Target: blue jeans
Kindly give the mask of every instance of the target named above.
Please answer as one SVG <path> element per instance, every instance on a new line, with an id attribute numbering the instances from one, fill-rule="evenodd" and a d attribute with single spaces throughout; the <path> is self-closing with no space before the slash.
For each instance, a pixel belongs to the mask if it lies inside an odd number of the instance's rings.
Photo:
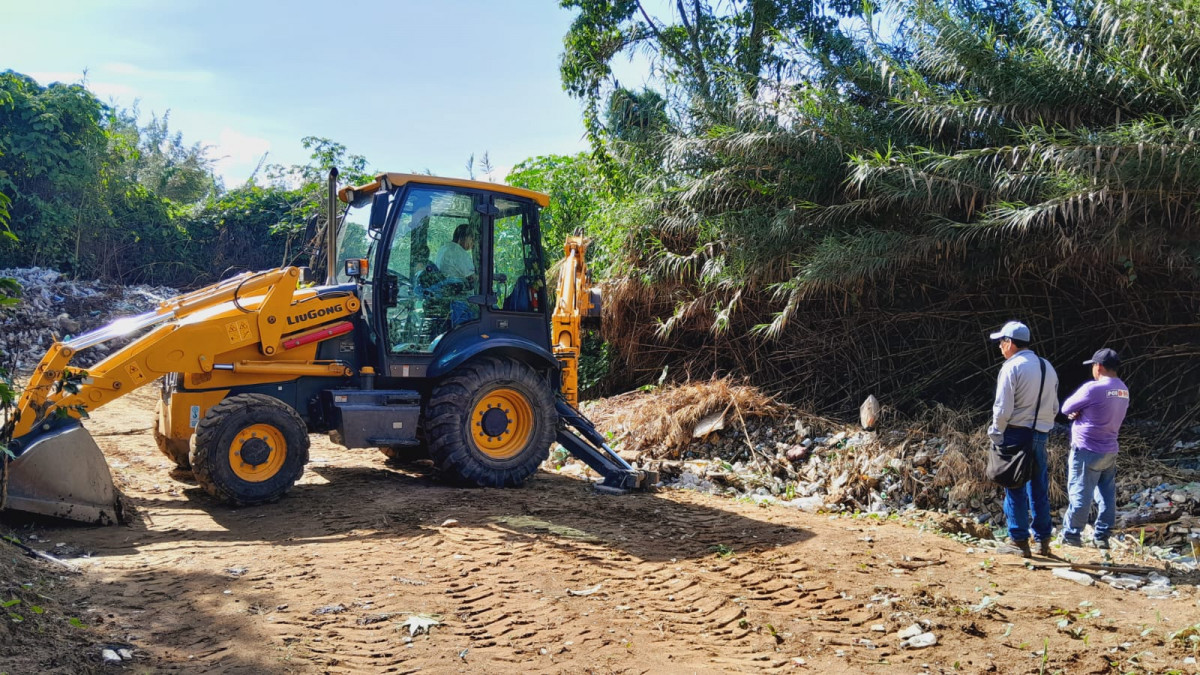
<path id="1" fill-rule="evenodd" d="M 1052 523 L 1048 492 L 1048 465 L 1046 451 L 1047 433 L 1039 432 L 1032 432 L 1035 461 L 1034 475 L 1030 482 L 1018 489 L 1005 489 L 1004 511 L 1007 521 L 1010 538 L 1014 541 L 1021 542 L 1029 539 L 1031 530 L 1036 541 L 1050 541 L 1052 532 Z M 1004 431 L 1004 444 L 1018 443 L 1029 438 L 1030 429 L 1010 428 Z M 1030 506 L 1033 514 L 1031 527 L 1030 518 Z"/>
<path id="2" fill-rule="evenodd" d="M 1079 540 L 1084 527 L 1088 522 L 1094 495 L 1098 499 L 1099 510 L 1094 527 L 1094 537 L 1098 540 L 1107 539 L 1115 521 L 1116 512 L 1115 477 L 1117 453 L 1097 453 L 1072 446 L 1069 465 L 1068 487 L 1069 505 L 1064 518 L 1063 531 L 1064 537 Z"/>

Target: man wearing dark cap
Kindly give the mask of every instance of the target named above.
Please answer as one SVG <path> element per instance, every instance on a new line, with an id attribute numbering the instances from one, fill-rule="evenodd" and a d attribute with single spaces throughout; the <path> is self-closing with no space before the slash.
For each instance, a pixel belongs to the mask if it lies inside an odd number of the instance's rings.
<path id="1" fill-rule="evenodd" d="M 1046 442 L 1058 409 L 1058 377 L 1048 360 L 1038 357 L 1029 347 L 1031 338 L 1029 328 L 1021 322 L 1011 321 L 989 337 L 997 343 L 1005 361 L 999 373 L 992 422 L 987 434 L 995 445 L 1010 445 L 1028 442 L 1032 436 L 1035 464 L 1033 478 L 1023 487 L 1006 490 L 1004 509 L 1010 536 L 1010 545 L 1004 551 L 1031 557 L 1030 531 L 1038 543 L 1040 555 L 1049 555 L 1052 535 L 1052 522 L 1048 491 L 1048 469 Z M 1032 524 L 1029 518 L 1032 506 Z"/>
<path id="2" fill-rule="evenodd" d="M 1115 521 L 1115 475 L 1118 450 L 1118 433 L 1129 406 L 1129 389 L 1116 373 L 1121 363 L 1118 355 L 1113 349 L 1099 349 L 1084 365 L 1092 365 L 1093 381 L 1084 384 L 1063 403 L 1062 412 L 1073 420 L 1068 482 L 1069 505 L 1064 518 L 1062 544 L 1072 546 L 1083 546 L 1081 532 L 1087 523 L 1095 492 L 1099 499 L 1099 509 L 1094 528 L 1094 542 L 1097 548 L 1107 549 L 1109 535 Z"/>

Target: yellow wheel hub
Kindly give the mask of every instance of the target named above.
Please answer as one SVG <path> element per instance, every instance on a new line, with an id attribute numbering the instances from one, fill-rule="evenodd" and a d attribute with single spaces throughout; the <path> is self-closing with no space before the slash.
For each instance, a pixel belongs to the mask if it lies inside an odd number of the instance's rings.
<path id="1" fill-rule="evenodd" d="M 487 393 L 475 406 L 471 415 L 470 426 L 472 438 L 477 448 L 484 454 L 493 459 L 507 459 L 516 455 L 527 446 L 534 433 L 534 420 L 533 407 L 525 395 L 512 388 L 498 388 Z"/>
<path id="2" fill-rule="evenodd" d="M 229 449 L 229 462 L 237 478 L 250 482 L 260 482 L 265 481 L 276 475 L 283 466 L 287 451 L 286 442 L 280 430 L 269 424 L 257 424 L 246 427 L 238 433 Z"/>

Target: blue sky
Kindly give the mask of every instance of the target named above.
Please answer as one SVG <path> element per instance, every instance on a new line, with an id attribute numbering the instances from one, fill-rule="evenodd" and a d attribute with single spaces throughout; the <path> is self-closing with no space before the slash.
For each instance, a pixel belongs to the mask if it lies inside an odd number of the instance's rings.
<path id="1" fill-rule="evenodd" d="M 430 171 L 438 175 L 465 176 L 467 157 L 488 152 L 500 178 L 518 161 L 536 155 L 586 150 L 580 104 L 563 93 L 557 70 L 562 40 L 573 16 L 554 0 L 396 0 L 380 3 L 232 0 L 85 0 L 42 2 L 2 0 L 6 24 L 0 44 L 0 68 L 26 73 L 45 85 L 51 81 L 78 82 L 86 69 L 88 87 L 101 98 L 127 108 L 137 102 L 143 117 L 169 110 L 172 129 L 183 132 L 185 141 L 208 144 L 228 187 L 244 181 L 265 152 L 270 163 L 297 164 L 308 159 L 299 139 L 308 135 L 328 137 L 367 157 L 375 170 Z M 641 87 L 644 63 L 622 66 L 623 85 Z"/>

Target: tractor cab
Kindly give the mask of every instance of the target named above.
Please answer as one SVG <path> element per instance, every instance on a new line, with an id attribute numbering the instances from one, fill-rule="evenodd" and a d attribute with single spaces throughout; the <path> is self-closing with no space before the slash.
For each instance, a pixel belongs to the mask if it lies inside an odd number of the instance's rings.
<path id="1" fill-rule="evenodd" d="M 347 203 L 337 237 L 337 259 L 346 262 L 338 273 L 338 282 L 358 281 L 362 286 L 363 315 L 370 327 L 369 341 L 380 378 L 436 378 L 479 352 L 502 347 L 537 368 L 557 372 L 557 364 L 550 349 L 543 253 L 540 242 L 538 210 L 547 201 L 544 195 L 502 185 L 394 173 L 381 175 L 370 185 L 340 190 L 339 197 Z"/>

